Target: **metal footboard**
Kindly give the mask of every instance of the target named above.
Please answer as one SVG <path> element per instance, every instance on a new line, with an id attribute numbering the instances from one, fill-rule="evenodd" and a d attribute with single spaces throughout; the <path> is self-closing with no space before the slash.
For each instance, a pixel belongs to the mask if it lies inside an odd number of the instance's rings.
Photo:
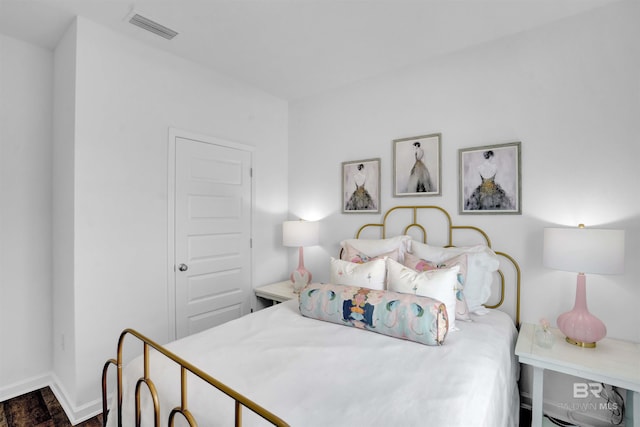
<path id="1" fill-rule="evenodd" d="M 143 376 L 137 380 L 135 391 L 135 407 L 136 427 L 141 424 L 140 392 L 145 385 L 152 399 L 154 410 L 154 426 L 161 426 L 159 397 L 153 381 L 149 375 L 149 348 L 152 348 L 180 366 L 180 376 L 181 398 L 180 404 L 171 410 L 167 423 L 168 426 L 173 426 L 177 415 L 181 415 L 191 426 L 198 426 L 197 422 L 188 408 L 187 393 L 187 382 L 188 374 L 194 375 L 211 385 L 235 401 L 235 427 L 242 427 L 242 410 L 244 406 L 275 426 L 288 426 L 288 424 L 274 414 L 222 383 L 188 362 L 133 329 L 126 329 L 121 333 L 118 343 L 117 358 L 108 360 L 103 367 L 102 382 L 103 426 L 106 426 L 108 416 L 107 375 L 111 364 L 117 367 L 117 408 L 118 426 L 123 427 L 122 414 L 123 384 L 122 385 L 123 352 L 124 340 L 127 335 L 131 335 L 143 343 L 143 359 L 144 369 Z"/>

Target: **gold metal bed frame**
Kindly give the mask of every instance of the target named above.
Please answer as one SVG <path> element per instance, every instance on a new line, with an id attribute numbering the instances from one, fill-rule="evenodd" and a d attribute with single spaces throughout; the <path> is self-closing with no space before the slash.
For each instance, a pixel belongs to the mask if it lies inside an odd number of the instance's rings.
<path id="1" fill-rule="evenodd" d="M 146 386 L 153 402 L 154 412 L 154 426 L 160 426 L 160 413 L 158 393 L 149 373 L 149 349 L 152 348 L 180 366 L 181 402 L 170 413 L 167 426 L 174 426 L 175 418 L 179 413 L 192 427 L 198 425 L 188 407 L 187 374 L 191 373 L 227 395 L 235 401 L 235 426 L 240 427 L 242 423 L 242 406 L 247 408 L 275 426 L 288 426 L 288 424 L 271 412 L 212 377 L 208 374 L 133 329 L 125 329 L 118 339 L 117 358 L 108 360 L 103 367 L 102 382 L 103 426 L 106 426 L 108 415 L 108 402 L 107 378 L 110 365 L 116 366 L 116 397 L 118 426 L 122 426 L 122 406 L 123 392 L 122 387 L 123 353 L 124 341 L 127 336 L 133 337 L 143 344 L 143 376 L 137 380 L 135 391 L 135 404 L 136 426 L 141 425 L 141 416 L 140 401 L 142 386 Z M 355 237 L 360 238 L 361 233 L 368 228 L 379 229 L 381 239 L 386 237 L 388 227 L 387 222 L 391 214 L 406 210 L 410 212 L 412 220 L 404 229 L 402 234 L 408 234 L 411 229 L 416 228 L 421 232 L 423 242 L 427 243 L 428 234 L 426 228 L 418 222 L 418 213 L 423 210 L 434 210 L 443 214 L 447 224 L 447 242 L 444 246 L 453 247 L 453 235 L 455 230 L 471 230 L 478 233 L 490 249 L 491 242 L 487 234 L 479 227 L 453 225 L 450 214 L 441 207 L 433 205 L 425 206 L 396 206 L 386 212 L 381 223 L 364 224 L 357 232 Z M 516 327 L 519 327 L 520 309 L 520 288 L 521 274 L 519 264 L 509 255 L 502 252 L 494 251 L 497 255 L 502 257 L 512 264 L 515 274 L 516 305 L 515 320 Z M 500 300 L 494 305 L 487 305 L 486 308 L 499 308 L 505 301 L 505 276 L 502 270 L 498 270 L 500 281 Z"/>
<path id="2" fill-rule="evenodd" d="M 248 408 L 275 426 L 288 426 L 288 424 L 274 414 L 212 377 L 189 362 L 181 358 L 133 329 L 125 329 L 121 334 L 118 342 L 117 359 L 109 359 L 103 367 L 102 380 L 103 426 L 106 426 L 108 414 L 107 377 L 109 366 L 114 365 L 117 369 L 117 406 L 118 426 L 122 426 L 122 393 L 123 346 L 125 338 L 130 335 L 143 343 L 143 361 L 144 371 L 143 376 L 137 380 L 135 391 L 135 404 L 136 426 L 141 425 L 140 395 L 142 384 L 146 385 L 153 401 L 154 413 L 154 426 L 160 426 L 160 412 L 158 395 L 155 385 L 149 375 L 149 351 L 150 347 L 162 354 L 180 366 L 181 401 L 179 406 L 175 407 L 170 413 L 168 421 L 168 426 L 174 426 L 175 418 L 179 413 L 192 427 L 198 425 L 188 408 L 187 395 L 187 374 L 190 373 L 198 377 L 227 395 L 235 401 L 235 426 L 240 427 L 242 423 L 242 406 Z"/>

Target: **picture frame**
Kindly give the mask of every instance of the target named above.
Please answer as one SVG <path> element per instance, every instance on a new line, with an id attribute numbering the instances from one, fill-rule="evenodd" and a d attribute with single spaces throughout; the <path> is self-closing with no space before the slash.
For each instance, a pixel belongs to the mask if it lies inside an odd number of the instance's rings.
<path id="1" fill-rule="evenodd" d="M 394 171 L 393 192 L 393 197 L 418 196 L 441 196 L 441 133 L 435 133 L 426 135 L 393 140 Z"/>
<path id="2" fill-rule="evenodd" d="M 380 166 L 381 162 L 380 158 L 373 158 L 364 160 L 348 161 L 342 163 L 342 213 L 380 213 Z"/>
<path id="3" fill-rule="evenodd" d="M 459 149 L 459 214 L 521 214 L 522 210 L 521 175 L 521 141 L 501 144 Z"/>

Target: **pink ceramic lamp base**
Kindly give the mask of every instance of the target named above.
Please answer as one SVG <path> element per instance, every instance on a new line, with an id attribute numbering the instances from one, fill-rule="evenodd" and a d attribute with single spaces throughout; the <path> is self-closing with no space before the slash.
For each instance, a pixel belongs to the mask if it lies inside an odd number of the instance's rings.
<path id="1" fill-rule="evenodd" d="M 312 278 L 312 274 L 306 269 L 304 265 L 303 252 L 303 247 L 299 247 L 299 264 L 296 270 L 293 271 L 290 276 L 290 279 L 293 284 L 293 288 L 295 293 L 299 293 L 304 287 L 310 283 Z"/>
<path id="2" fill-rule="evenodd" d="M 586 281 L 584 273 L 579 273 L 577 279 L 576 297 L 574 307 L 571 311 L 564 313 L 557 318 L 557 325 L 566 337 L 566 341 L 572 344 L 588 348 L 592 348 L 596 347 L 596 342 L 600 340 L 606 336 L 606 328 L 603 322 L 589 312 L 587 308 L 586 299 Z"/>

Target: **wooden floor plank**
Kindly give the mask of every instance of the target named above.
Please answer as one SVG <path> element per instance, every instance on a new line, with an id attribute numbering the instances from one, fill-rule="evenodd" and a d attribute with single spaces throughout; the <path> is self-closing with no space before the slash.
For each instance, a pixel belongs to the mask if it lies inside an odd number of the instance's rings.
<path id="1" fill-rule="evenodd" d="M 49 386 L 29 393 L 8 400 L 0 403 L 0 427 L 73 427 L 62 408 Z M 100 427 L 102 424 L 102 415 L 99 415 L 76 425 L 76 427 Z"/>

